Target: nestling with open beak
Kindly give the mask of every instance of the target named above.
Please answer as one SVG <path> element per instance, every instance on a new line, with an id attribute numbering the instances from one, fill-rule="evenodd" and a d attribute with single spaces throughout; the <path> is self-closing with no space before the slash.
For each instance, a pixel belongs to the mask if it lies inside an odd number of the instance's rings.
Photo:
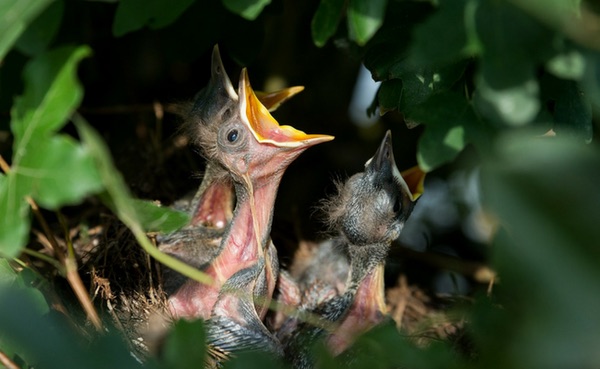
<path id="1" fill-rule="evenodd" d="M 304 301 L 299 302 L 309 311 L 319 317 L 320 324 L 310 324 L 293 317 L 284 322 L 278 334 L 284 347 L 286 358 L 297 368 L 310 368 L 314 366 L 311 350 L 313 344 L 319 339 L 324 339 L 332 354 L 337 355 L 347 349 L 357 335 L 382 322 L 386 314 L 383 277 L 385 260 L 392 242 L 398 237 L 421 192 L 424 173 L 415 168 L 406 173 L 411 180 L 409 186 L 396 167 L 392 150 L 391 135 L 388 131 L 374 156 L 366 163 L 364 172 L 356 174 L 339 186 L 337 195 L 325 203 L 325 210 L 330 226 L 340 234 L 326 246 L 334 254 L 326 259 L 335 261 L 338 256 L 347 262 L 348 268 L 347 278 L 342 291 L 323 301 L 322 291 L 315 297 L 310 296 L 311 291 L 300 291 L 299 296 L 304 295 Z M 341 261 L 340 268 L 345 266 Z"/>

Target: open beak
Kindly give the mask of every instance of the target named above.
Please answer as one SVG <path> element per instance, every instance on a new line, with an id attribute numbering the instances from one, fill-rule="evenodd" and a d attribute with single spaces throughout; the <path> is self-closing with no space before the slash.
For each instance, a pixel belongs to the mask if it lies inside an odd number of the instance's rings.
<path id="1" fill-rule="evenodd" d="M 311 146 L 316 144 L 333 140 L 334 136 L 318 134 L 307 134 L 290 126 L 285 125 L 281 126 L 271 115 L 268 110 L 257 97 L 250 84 L 246 68 L 244 68 L 241 73 L 239 85 L 239 92 L 240 108 L 242 119 L 247 125 L 256 139 L 260 143 L 268 143 L 280 147 L 298 148 Z"/>
<path id="2" fill-rule="evenodd" d="M 414 202 L 424 193 L 424 181 L 426 173 L 421 170 L 418 165 L 408 169 L 400 173 L 397 167 L 394 159 L 392 143 L 391 132 L 388 130 L 377 151 L 373 157 L 364 166 L 379 173 L 391 173 L 394 177 L 396 182 L 400 184 L 403 188 L 405 193 L 409 195 L 411 201 Z"/>

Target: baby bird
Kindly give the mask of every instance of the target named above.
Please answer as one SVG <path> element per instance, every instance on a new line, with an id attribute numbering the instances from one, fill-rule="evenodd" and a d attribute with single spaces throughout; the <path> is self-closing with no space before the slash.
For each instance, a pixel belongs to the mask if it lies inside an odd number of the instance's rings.
<path id="1" fill-rule="evenodd" d="M 399 172 L 394 161 L 390 132 L 388 131 L 374 156 L 366 163 L 364 172 L 356 174 L 339 187 L 337 195 L 325 203 L 325 208 L 330 226 L 339 232 L 339 236 L 330 241 L 318 255 L 328 254 L 325 261 L 315 259 L 315 263 L 335 262 L 337 271 L 332 280 L 340 279 L 347 264 L 348 268 L 345 286 L 318 287 L 315 293 L 309 284 L 302 293 L 301 308 L 319 317 L 319 324 L 310 324 L 293 317 L 286 321 L 277 334 L 284 346 L 285 354 L 295 368 L 310 368 L 314 366 L 310 351 L 312 344 L 322 337 L 335 356 L 347 349 L 357 335 L 382 322 L 385 316 L 384 285 L 383 281 L 384 263 L 392 242 L 397 239 L 414 206 L 424 175 L 421 171 L 411 171 L 413 191 Z M 311 273 L 309 265 L 307 273 Z"/>
<path id="2" fill-rule="evenodd" d="M 225 109 L 220 124 L 199 124 L 195 126 L 199 143 L 207 160 L 226 169 L 232 181 L 235 190 L 236 202 L 232 219 L 224 230 L 217 255 L 202 270 L 214 280 L 210 286 L 187 279 L 169 300 L 171 311 L 177 317 L 192 318 L 201 317 L 208 320 L 208 342 L 220 350 L 231 351 L 259 348 L 279 347 L 277 340 L 267 331 L 261 321 L 275 287 L 277 271 L 277 255 L 269 237 L 273 213 L 273 209 L 278 187 L 284 172 L 290 163 L 309 147 L 334 139 L 329 135 L 306 134 L 290 126 L 280 126 L 257 97 L 250 85 L 246 69 L 242 69 L 238 91 L 239 99 L 236 109 Z M 227 331 L 227 337 L 248 336 L 247 330 L 260 339 L 238 340 L 224 344 L 222 338 Z"/>
<path id="3" fill-rule="evenodd" d="M 232 218 L 235 201 L 235 195 L 232 181 L 226 168 L 208 159 L 202 182 L 192 201 L 181 201 L 177 206 L 188 213 L 191 219 L 189 224 L 176 232 L 158 237 L 159 249 L 197 268 L 203 269 L 220 251 L 219 247 L 224 230 Z M 191 103 L 181 109 L 185 122 L 184 126 L 196 146 L 200 140 L 197 126 L 212 126 L 217 127 L 229 118 L 229 114 L 237 109 L 239 98 L 223 66 L 218 46 L 215 45 L 212 52 L 211 77 L 208 85 L 199 92 Z M 304 89 L 301 85 L 269 93 L 256 92 L 264 106 L 271 111 L 275 109 L 288 99 Z M 167 268 L 163 273 L 163 288 L 168 295 L 174 294 L 187 278 Z"/>

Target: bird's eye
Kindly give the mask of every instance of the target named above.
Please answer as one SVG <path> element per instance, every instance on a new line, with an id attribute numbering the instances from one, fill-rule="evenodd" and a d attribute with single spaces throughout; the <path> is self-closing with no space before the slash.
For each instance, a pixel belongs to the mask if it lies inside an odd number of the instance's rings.
<path id="1" fill-rule="evenodd" d="M 227 140 L 231 143 L 233 143 L 238 139 L 239 135 L 239 133 L 237 129 L 233 129 L 227 133 Z"/>

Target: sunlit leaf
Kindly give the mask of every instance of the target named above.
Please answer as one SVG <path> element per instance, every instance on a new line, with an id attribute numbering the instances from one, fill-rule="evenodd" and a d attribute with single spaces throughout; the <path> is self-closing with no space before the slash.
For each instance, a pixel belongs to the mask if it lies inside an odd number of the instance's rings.
<path id="1" fill-rule="evenodd" d="M 11 114 L 11 128 L 15 137 L 13 162 L 18 163 L 20 159 L 25 153 L 30 140 L 35 137 L 42 137 L 61 128 L 82 99 L 83 92 L 77 77 L 76 68 L 79 61 L 90 54 L 91 50 L 86 46 L 79 47 L 62 47 L 43 54 L 29 62 L 24 70 L 25 88 L 23 95 L 16 99 Z"/>
<path id="2" fill-rule="evenodd" d="M 64 5 L 64 1 L 60 0 L 49 4 L 51 5 L 31 23 L 23 34 L 18 39 L 15 46 L 19 51 L 29 55 L 36 55 L 46 50 L 58 31 L 62 20 Z"/>
<path id="3" fill-rule="evenodd" d="M 474 98 L 475 105 L 480 113 L 490 120 L 501 123 L 517 126 L 524 125 L 531 122 L 539 113 L 541 106 L 539 98 L 539 86 L 537 81 L 532 73 L 529 77 L 518 84 L 509 87 L 501 88 L 496 88 L 488 82 L 485 76 L 477 79 L 477 88 Z"/>
<path id="4" fill-rule="evenodd" d="M 257 18 L 260 14 L 265 6 L 269 4 L 272 0 L 222 0 L 225 7 L 234 13 L 239 15 L 248 20 L 253 20 Z"/>
<path id="5" fill-rule="evenodd" d="M 586 61 L 584 56 L 580 51 L 573 49 L 557 54 L 546 63 L 546 67 L 548 71 L 556 76 L 561 78 L 577 80 L 581 79 L 585 72 L 586 66 Z"/>
<path id="6" fill-rule="evenodd" d="M 26 242 L 30 227 L 30 208 L 24 197 L 27 193 L 29 189 L 29 183 L 26 178 L 22 178 L 11 172 L 0 182 L 0 255 L 7 257 L 16 257 Z"/>
<path id="7" fill-rule="evenodd" d="M 0 61 L 2 61 L 7 53 L 18 38 L 25 30 L 31 21 L 47 7 L 53 0 L 4 0 L 0 2 Z"/>
<path id="8" fill-rule="evenodd" d="M 22 177 L 29 177 L 31 196 L 42 206 L 49 209 L 56 209 L 63 205 L 79 203 L 84 197 L 102 190 L 102 183 L 91 156 L 87 150 L 67 135 L 60 135 L 45 139 L 32 140 L 31 144 L 18 167 L 14 167 L 13 172 Z"/>
<path id="9" fill-rule="evenodd" d="M 311 29 L 313 41 L 316 46 L 320 47 L 324 46 L 329 38 L 334 35 L 338 27 L 342 14 L 345 2 L 342 0 L 321 0 L 316 12 L 312 20 Z"/>
<path id="10" fill-rule="evenodd" d="M 350 0 L 348 5 L 347 16 L 349 37 L 359 45 L 363 45 L 373 37 L 373 36 L 382 25 L 387 3 L 387 0 Z"/>

